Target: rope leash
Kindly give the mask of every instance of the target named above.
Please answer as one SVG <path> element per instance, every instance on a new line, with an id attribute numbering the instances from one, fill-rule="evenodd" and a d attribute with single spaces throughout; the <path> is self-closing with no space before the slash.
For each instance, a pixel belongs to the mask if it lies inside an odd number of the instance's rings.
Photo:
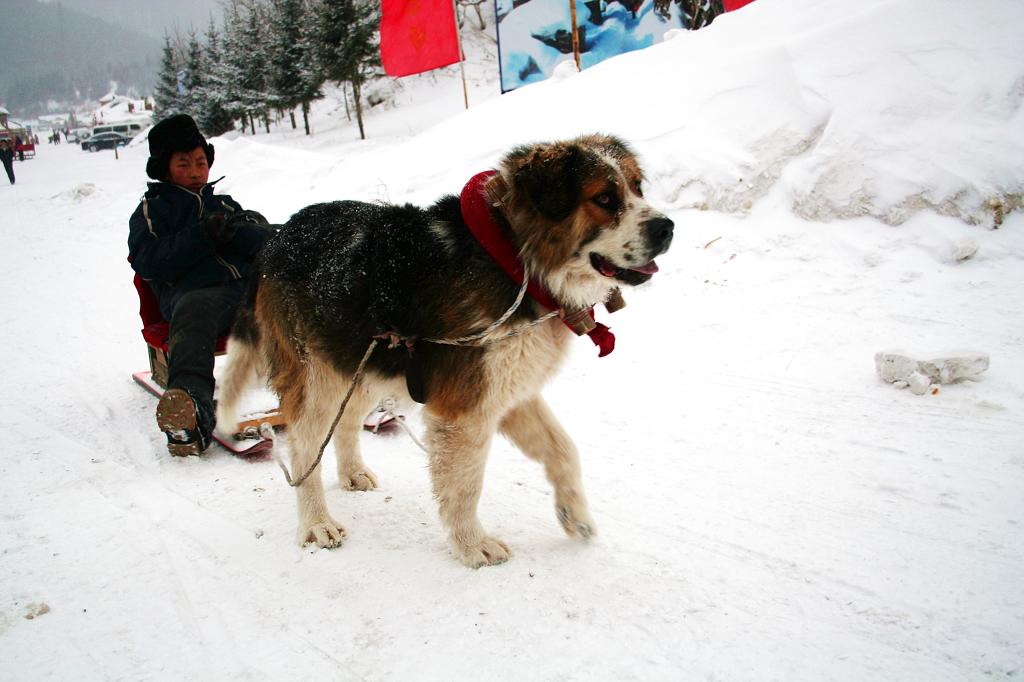
<path id="1" fill-rule="evenodd" d="M 526 273 L 516 298 L 510 308 L 494 322 L 482 331 L 466 336 L 453 339 L 424 338 L 423 340 L 428 342 L 447 345 L 487 345 L 510 337 L 519 335 L 533 327 L 558 315 L 558 311 L 554 310 L 539 318 L 514 329 L 499 337 L 488 340 L 484 338 L 506 322 L 521 304 L 525 296 L 529 280 L 529 273 Z"/>
<path id="2" fill-rule="evenodd" d="M 396 408 L 396 401 L 392 398 L 388 398 L 381 402 L 380 409 L 388 416 L 401 427 L 419 448 L 425 453 L 429 453 L 426 447 L 417 437 L 411 428 L 406 424 L 405 419 L 394 411 Z M 373 432 L 376 433 L 381 426 L 380 422 L 374 427 Z"/>
<path id="3" fill-rule="evenodd" d="M 326 447 L 329 443 L 352 395 L 364 376 L 366 364 L 380 341 L 385 338 L 389 340 L 388 349 L 393 348 L 404 342 L 408 344 L 412 339 L 404 339 L 392 333 L 376 337 L 372 340 L 359 364 L 337 414 L 320 448 L 313 464 L 301 477 L 293 480 L 287 467 L 276 451 L 272 451 L 273 457 L 282 470 L 290 487 L 296 487 L 302 484 L 320 464 Z M 490 338 L 486 338 L 511 317 L 521 304 L 525 296 L 529 279 L 527 275 L 514 302 L 504 314 L 482 331 L 466 336 L 453 339 L 424 338 L 423 341 L 437 344 L 477 346 L 489 345 L 521 334 L 538 325 L 558 315 L 558 311 L 554 310 L 537 319 L 508 331 L 501 335 Z M 416 437 L 409 426 L 393 412 L 395 402 L 390 399 L 390 409 L 385 405 L 385 411 L 392 416 L 420 448 L 426 453 L 426 448 Z M 267 430 L 272 434 L 272 429 L 266 424 L 262 424 L 259 432 L 266 437 Z"/>

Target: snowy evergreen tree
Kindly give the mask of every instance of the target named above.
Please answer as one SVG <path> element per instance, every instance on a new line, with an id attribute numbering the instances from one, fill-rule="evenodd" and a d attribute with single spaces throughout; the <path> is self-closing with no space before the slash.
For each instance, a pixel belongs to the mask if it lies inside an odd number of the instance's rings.
<path id="1" fill-rule="evenodd" d="M 181 64 L 171 44 L 170 37 L 166 35 L 154 96 L 154 105 L 153 120 L 158 121 L 175 114 L 182 113 L 185 109 L 184 98 L 178 89 L 178 74 Z"/>
<path id="2" fill-rule="evenodd" d="M 228 89 L 224 81 L 225 71 L 221 68 L 223 57 L 220 35 L 212 18 L 205 36 L 206 40 L 203 56 L 204 70 L 201 94 L 203 101 L 197 122 L 206 135 L 214 137 L 234 129 L 234 118 L 227 107 Z"/>
<path id="3" fill-rule="evenodd" d="M 204 90 L 205 79 L 204 75 L 205 67 L 202 48 L 195 32 L 190 30 L 187 45 L 187 52 L 185 58 L 186 77 L 184 83 L 186 90 L 184 98 L 184 109 L 198 122 L 203 118 L 202 114 L 205 107 L 206 98 Z"/>
<path id="4" fill-rule="evenodd" d="M 680 6 L 683 12 L 683 19 L 686 26 L 691 30 L 696 30 L 702 28 L 711 24 L 715 17 L 725 12 L 724 11 L 722 0 L 680 0 Z"/>
<path id="5" fill-rule="evenodd" d="M 270 133 L 268 110 L 276 104 L 273 96 L 268 87 L 269 75 L 269 62 L 267 45 L 268 23 L 268 10 L 256 2 L 248 2 L 245 7 L 246 17 L 240 29 L 234 49 L 238 52 L 233 58 L 238 69 L 241 102 L 245 111 L 249 116 L 253 134 L 255 134 L 254 122 L 257 117 L 264 121 L 267 133 Z"/>
<path id="6" fill-rule="evenodd" d="M 314 30 L 317 44 L 317 57 L 326 79 L 334 82 L 351 84 L 361 139 L 365 139 L 361 105 L 361 87 L 366 78 L 370 76 L 379 64 L 379 40 L 377 35 L 379 23 L 379 3 L 368 0 L 319 0 L 315 10 L 317 14 Z"/>
<path id="7" fill-rule="evenodd" d="M 487 25 L 480 7 L 486 0 L 457 0 L 456 5 L 458 12 L 458 24 L 460 28 L 464 26 L 471 9 L 475 12 L 476 20 L 476 30 L 483 32 L 486 29 Z"/>
<path id="8" fill-rule="evenodd" d="M 235 119 L 241 119 L 241 127 L 244 134 L 247 123 L 247 118 L 241 84 L 244 66 L 245 54 L 241 47 L 242 43 L 242 21 L 241 12 L 237 0 L 231 0 L 225 3 L 221 36 L 219 60 L 211 66 L 211 76 L 216 79 L 216 87 L 223 108 Z"/>
<path id="9" fill-rule="evenodd" d="M 289 110 L 293 129 L 296 125 L 293 108 L 301 104 L 306 134 L 310 134 L 308 115 L 310 102 L 323 96 L 319 88 L 324 80 L 313 52 L 312 41 L 304 28 L 308 23 L 306 0 L 280 0 L 271 6 L 273 43 L 270 53 L 270 85 L 278 107 Z"/>

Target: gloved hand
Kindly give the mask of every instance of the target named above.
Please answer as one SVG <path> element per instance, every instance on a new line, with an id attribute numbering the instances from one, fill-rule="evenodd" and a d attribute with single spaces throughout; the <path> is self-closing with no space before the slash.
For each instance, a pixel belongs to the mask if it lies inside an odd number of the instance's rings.
<path id="1" fill-rule="evenodd" d="M 243 210 L 234 214 L 230 217 L 229 222 L 237 225 L 246 223 L 260 225 L 267 225 L 268 221 L 263 215 L 256 211 L 250 210 Z"/>
<path id="2" fill-rule="evenodd" d="M 237 224 L 233 224 L 227 220 L 227 215 L 223 212 L 216 212 L 209 214 L 206 220 L 207 232 L 210 238 L 214 241 L 220 243 L 228 243 L 233 237 L 237 228 Z"/>

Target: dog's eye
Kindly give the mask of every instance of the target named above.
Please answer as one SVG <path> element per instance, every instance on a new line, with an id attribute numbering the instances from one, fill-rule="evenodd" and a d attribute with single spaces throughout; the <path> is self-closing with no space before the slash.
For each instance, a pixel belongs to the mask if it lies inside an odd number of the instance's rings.
<path id="1" fill-rule="evenodd" d="M 634 185 L 634 189 L 637 195 L 641 197 L 643 197 L 643 196 L 642 184 L 640 180 L 636 181 Z"/>
<path id="2" fill-rule="evenodd" d="M 599 206 L 608 210 L 612 209 L 615 203 L 615 196 L 610 192 L 604 192 L 593 197 L 592 201 Z"/>

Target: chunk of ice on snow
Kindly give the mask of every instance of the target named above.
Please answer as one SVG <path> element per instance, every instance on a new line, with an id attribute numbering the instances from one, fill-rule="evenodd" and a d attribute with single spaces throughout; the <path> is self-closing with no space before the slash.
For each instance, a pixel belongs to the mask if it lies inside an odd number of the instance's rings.
<path id="1" fill-rule="evenodd" d="M 906 353 L 893 351 L 881 351 L 875 354 L 876 370 L 883 381 L 895 384 L 899 387 L 909 387 L 916 394 L 921 395 L 927 392 L 931 386 L 938 384 L 949 384 L 964 380 L 976 380 L 979 374 L 989 368 L 989 354 L 980 352 L 957 353 L 921 361 L 915 359 Z"/>

